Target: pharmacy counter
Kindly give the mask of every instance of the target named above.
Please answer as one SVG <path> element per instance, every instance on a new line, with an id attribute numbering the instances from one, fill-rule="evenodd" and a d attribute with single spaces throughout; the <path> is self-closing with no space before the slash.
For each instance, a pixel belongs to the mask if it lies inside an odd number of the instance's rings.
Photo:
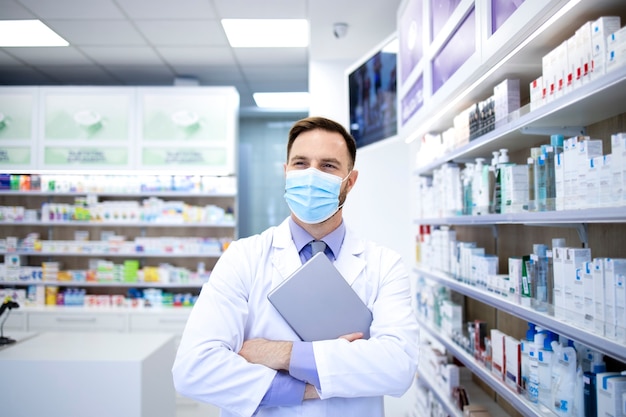
<path id="1" fill-rule="evenodd" d="M 109 417 L 113 416 L 136 417 L 175 417 L 175 393 L 172 381 L 171 368 L 175 354 L 174 335 L 158 333 L 93 333 L 47 332 L 20 338 L 14 337 L 19 341 L 0 350 L 0 377 L 3 381 L 0 390 L 0 407 L 3 415 L 15 417 L 49 416 L 56 417 Z"/>

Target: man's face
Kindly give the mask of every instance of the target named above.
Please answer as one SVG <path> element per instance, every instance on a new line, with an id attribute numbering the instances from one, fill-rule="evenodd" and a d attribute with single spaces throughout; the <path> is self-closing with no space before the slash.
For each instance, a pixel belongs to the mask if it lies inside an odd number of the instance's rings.
<path id="1" fill-rule="evenodd" d="M 356 171 L 351 171 L 351 166 L 349 153 L 344 139 L 339 133 L 326 131 L 319 129 L 301 133 L 295 140 L 292 145 L 287 163 L 285 165 L 285 171 L 306 169 L 312 167 L 326 173 L 334 175 L 343 179 L 348 177 L 341 189 L 341 193 L 339 197 L 339 205 L 343 204 L 348 193 L 354 184 L 357 175 Z"/>

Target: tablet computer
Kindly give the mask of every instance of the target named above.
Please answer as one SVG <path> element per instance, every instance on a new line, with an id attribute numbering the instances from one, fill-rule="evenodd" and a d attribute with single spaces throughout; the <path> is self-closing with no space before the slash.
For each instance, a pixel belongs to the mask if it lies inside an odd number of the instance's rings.
<path id="1" fill-rule="evenodd" d="M 322 251 L 307 261 L 292 274 L 268 294 L 268 299 L 297 334 L 304 341 L 310 341 L 336 339 L 340 336 L 355 332 L 362 332 L 364 340 L 369 338 L 372 313 Z"/>

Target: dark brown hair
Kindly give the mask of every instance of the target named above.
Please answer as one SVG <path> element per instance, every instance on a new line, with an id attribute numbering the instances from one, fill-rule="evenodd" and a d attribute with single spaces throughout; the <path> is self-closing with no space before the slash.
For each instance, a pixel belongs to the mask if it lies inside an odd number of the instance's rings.
<path id="1" fill-rule="evenodd" d="M 351 166 L 348 167 L 350 171 L 354 166 L 356 157 L 356 144 L 355 140 L 352 136 L 341 124 L 329 119 L 321 117 L 309 117 L 300 120 L 295 123 L 290 130 L 288 138 L 287 151 L 287 160 L 288 158 L 293 144 L 296 139 L 301 133 L 318 129 L 329 132 L 333 132 L 341 134 L 345 141 L 349 153 Z"/>

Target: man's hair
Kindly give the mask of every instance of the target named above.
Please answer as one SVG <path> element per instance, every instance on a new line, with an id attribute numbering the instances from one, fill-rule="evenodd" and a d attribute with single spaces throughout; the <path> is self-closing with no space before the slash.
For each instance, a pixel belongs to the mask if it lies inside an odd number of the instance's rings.
<path id="1" fill-rule="evenodd" d="M 353 137 L 341 124 L 329 119 L 321 117 L 309 117 L 300 120 L 295 123 L 290 130 L 288 138 L 287 151 L 287 157 L 288 159 L 293 144 L 297 137 L 302 133 L 318 129 L 321 130 L 338 133 L 344 138 L 350 158 L 350 165 L 347 169 L 351 170 L 354 166 L 356 157 L 356 143 Z"/>

